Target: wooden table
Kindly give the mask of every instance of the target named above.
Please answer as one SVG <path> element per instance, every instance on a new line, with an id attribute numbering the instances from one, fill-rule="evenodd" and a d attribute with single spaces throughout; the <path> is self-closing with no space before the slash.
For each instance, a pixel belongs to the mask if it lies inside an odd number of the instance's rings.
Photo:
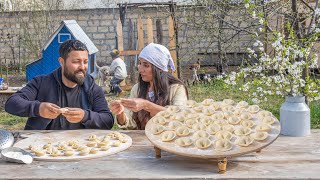
<path id="1" fill-rule="evenodd" d="M 165 152 L 162 152 L 162 158 L 156 159 L 154 149 L 152 145 L 147 139 L 143 131 L 120 131 L 132 137 L 133 141 L 133 145 L 125 151 L 113 155 L 95 159 L 70 162 L 55 162 L 35 161 L 29 165 L 10 163 L 0 160 L 0 179 L 99 179 L 205 179 L 226 179 L 230 178 L 235 179 L 254 179 L 258 178 L 265 179 L 320 179 L 320 130 L 313 130 L 312 135 L 305 137 L 293 137 L 281 136 L 272 144 L 261 151 L 261 153 L 252 153 L 239 157 L 228 159 L 228 170 L 226 174 L 219 174 L 215 160 L 192 158 L 180 156 Z"/>
<path id="2" fill-rule="evenodd" d="M 17 92 L 17 90 L 23 88 L 21 87 L 10 87 L 6 90 L 0 90 L 0 110 L 4 109 L 5 102 L 6 102 L 9 97 L 13 94 Z"/>

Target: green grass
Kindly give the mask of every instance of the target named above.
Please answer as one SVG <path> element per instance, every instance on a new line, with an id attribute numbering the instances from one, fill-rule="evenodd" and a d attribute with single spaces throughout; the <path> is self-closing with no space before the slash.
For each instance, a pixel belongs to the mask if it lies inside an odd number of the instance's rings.
<path id="1" fill-rule="evenodd" d="M 252 104 L 249 97 L 243 92 L 238 90 L 238 87 L 228 88 L 223 83 L 219 81 L 215 81 L 210 84 L 202 85 L 189 86 L 188 89 L 189 94 L 189 98 L 199 102 L 203 101 L 204 99 L 211 98 L 217 101 L 220 101 L 227 98 L 232 100 L 239 101 L 244 100 Z M 24 118 L 11 115 L 5 112 L 0 112 L 0 128 L 11 129 L 9 130 L 19 129 L 23 129 L 27 118 Z M 276 96 L 268 97 L 268 102 L 264 102 L 259 105 L 261 108 L 270 111 L 279 119 L 279 113 L 281 105 L 284 101 L 284 98 L 274 97 Z M 311 121 L 311 129 L 320 129 L 320 101 L 310 103 Z M 108 96 L 107 99 L 108 102 L 119 98 L 112 96 Z M 116 125 L 111 129 L 119 129 Z M 125 95 L 128 96 L 129 92 Z"/>

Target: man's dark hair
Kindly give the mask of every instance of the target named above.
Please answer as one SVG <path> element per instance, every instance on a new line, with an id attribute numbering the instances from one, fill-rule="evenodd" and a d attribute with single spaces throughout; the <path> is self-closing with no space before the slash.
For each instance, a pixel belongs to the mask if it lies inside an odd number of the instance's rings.
<path id="1" fill-rule="evenodd" d="M 64 42 L 60 45 L 59 50 L 60 57 L 61 57 L 65 60 L 67 59 L 68 55 L 71 51 L 88 51 L 88 50 L 85 44 L 78 40 L 68 40 Z"/>

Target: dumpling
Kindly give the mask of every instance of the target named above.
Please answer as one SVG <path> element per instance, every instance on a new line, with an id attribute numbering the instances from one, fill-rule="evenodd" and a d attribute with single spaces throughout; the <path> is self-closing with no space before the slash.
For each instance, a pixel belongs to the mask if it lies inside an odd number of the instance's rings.
<path id="1" fill-rule="evenodd" d="M 263 118 L 262 121 L 262 122 L 267 124 L 271 125 L 277 120 L 273 117 L 271 116 L 267 116 Z"/>
<path id="2" fill-rule="evenodd" d="M 177 145 L 182 146 L 180 147 L 184 147 L 189 146 L 193 144 L 193 140 L 191 138 L 187 137 L 184 137 L 180 138 L 175 141 Z"/>
<path id="3" fill-rule="evenodd" d="M 182 126 L 182 123 L 178 121 L 170 121 L 168 125 L 168 126 L 171 130 L 175 130 L 177 127 Z"/>
<path id="4" fill-rule="evenodd" d="M 100 142 L 98 142 L 97 147 L 100 147 L 98 148 L 105 146 L 107 146 L 107 143 L 102 141 Z"/>
<path id="5" fill-rule="evenodd" d="M 212 117 L 214 120 L 223 119 L 224 118 L 224 114 L 221 112 L 216 112 L 216 113 L 212 115 Z"/>
<path id="6" fill-rule="evenodd" d="M 201 104 L 204 106 L 208 106 L 212 105 L 215 101 L 212 99 L 207 99 L 203 100 Z"/>
<path id="7" fill-rule="evenodd" d="M 207 128 L 206 125 L 205 125 L 201 123 L 197 123 L 193 125 L 192 124 L 192 129 L 196 131 L 201 130 L 205 130 Z"/>
<path id="8" fill-rule="evenodd" d="M 192 128 L 193 125 L 199 122 L 198 121 L 197 119 L 187 119 L 185 122 L 186 125 L 190 128 Z"/>
<path id="9" fill-rule="evenodd" d="M 181 126 L 176 129 L 176 134 L 179 136 L 188 136 L 190 133 L 190 129 L 187 127 L 185 126 Z"/>
<path id="10" fill-rule="evenodd" d="M 185 118 L 188 119 L 196 119 L 199 115 L 196 113 L 188 113 Z"/>
<path id="11" fill-rule="evenodd" d="M 233 105 L 234 104 L 234 100 L 228 99 L 224 99 L 223 102 L 224 104 L 229 105 Z"/>
<path id="12" fill-rule="evenodd" d="M 248 107 L 248 103 L 245 101 L 241 101 L 235 106 L 238 108 L 247 108 Z"/>
<path id="13" fill-rule="evenodd" d="M 176 133 L 173 131 L 167 131 L 163 133 L 162 132 L 161 139 L 163 142 L 167 142 L 171 141 L 176 137 Z"/>
<path id="14" fill-rule="evenodd" d="M 121 145 L 121 141 L 117 140 L 113 142 L 112 146 L 117 147 L 119 147 Z"/>
<path id="15" fill-rule="evenodd" d="M 218 151 L 222 151 L 222 152 L 231 150 L 233 145 L 232 144 L 229 140 L 225 139 L 220 139 L 216 141 L 215 141 L 214 145 L 214 149 Z"/>
<path id="16" fill-rule="evenodd" d="M 164 117 L 160 116 L 154 116 L 152 119 L 152 120 L 155 124 L 159 124 L 162 125 L 166 124 L 166 119 Z"/>
<path id="17" fill-rule="evenodd" d="M 240 119 L 243 120 L 251 120 L 252 119 L 252 115 L 251 114 L 246 112 L 242 112 L 240 115 Z"/>
<path id="18" fill-rule="evenodd" d="M 196 140 L 200 138 L 205 138 L 209 137 L 209 135 L 206 131 L 202 130 L 198 131 L 197 131 L 193 134 L 193 138 Z"/>
<path id="19" fill-rule="evenodd" d="M 242 136 L 236 140 L 235 143 L 239 145 L 240 146 L 246 147 L 253 143 L 254 139 L 252 137 L 248 136 Z"/>
<path id="20" fill-rule="evenodd" d="M 210 145 L 211 147 L 211 141 L 207 138 L 198 138 L 200 139 L 196 140 L 195 144 L 197 148 L 201 149 L 205 149 L 209 147 Z"/>
<path id="21" fill-rule="evenodd" d="M 225 106 L 223 106 L 222 109 L 223 112 L 231 112 L 235 111 L 235 108 L 233 106 L 227 105 Z"/>
<path id="22" fill-rule="evenodd" d="M 171 118 L 169 118 L 168 117 L 167 122 L 173 121 L 171 120 L 177 121 L 175 120 L 182 122 L 184 121 L 186 115 L 183 113 L 176 113 L 172 115 Z"/>
<path id="23" fill-rule="evenodd" d="M 88 139 L 90 141 L 95 141 L 97 138 L 98 137 L 94 134 L 93 134 L 89 136 Z"/>
<path id="24" fill-rule="evenodd" d="M 157 116 L 161 116 L 165 118 L 169 118 L 171 115 L 172 114 L 166 111 L 162 111 L 160 112 L 159 112 L 155 115 Z"/>
<path id="25" fill-rule="evenodd" d="M 252 105 L 248 107 L 247 110 L 248 112 L 253 113 L 257 113 L 260 109 L 258 105 Z"/>
<path id="26" fill-rule="evenodd" d="M 192 107 L 191 108 L 195 106 L 197 103 L 197 102 L 192 100 L 188 100 L 186 103 L 187 108 L 188 107 Z"/>
<path id="27" fill-rule="evenodd" d="M 213 103 L 210 107 L 215 110 L 216 110 L 220 109 L 221 105 L 219 102 L 213 102 Z"/>
<path id="28" fill-rule="evenodd" d="M 238 117 L 236 116 L 232 116 L 228 118 L 228 122 L 233 125 L 235 125 L 240 124 L 238 123 L 242 120 Z"/>
<path id="29" fill-rule="evenodd" d="M 179 106 L 168 106 L 166 110 L 168 112 L 172 113 L 176 113 L 182 110 L 181 109 Z"/>
<path id="30" fill-rule="evenodd" d="M 255 140 L 260 141 L 264 140 L 268 137 L 268 133 L 266 132 L 256 132 L 249 135 Z"/>
<path id="31" fill-rule="evenodd" d="M 212 135 L 216 134 L 217 132 L 221 130 L 221 126 L 216 124 L 212 124 L 207 127 L 207 132 Z"/>
<path id="32" fill-rule="evenodd" d="M 97 154 L 98 153 L 98 149 L 94 148 L 90 148 L 92 149 L 89 151 L 89 154 Z"/>
<path id="33" fill-rule="evenodd" d="M 264 124 L 260 124 L 256 126 L 256 131 L 258 131 L 269 132 L 271 129 L 271 125 L 263 123 Z"/>
<path id="34" fill-rule="evenodd" d="M 222 125 L 222 130 L 225 130 L 230 132 L 233 133 L 235 128 L 234 127 L 233 125 L 227 124 L 223 126 Z"/>
<path id="35" fill-rule="evenodd" d="M 34 152 L 36 156 L 41 157 L 39 156 L 44 156 L 46 154 L 45 151 L 39 149 L 35 149 Z"/>
<path id="36" fill-rule="evenodd" d="M 100 151 L 106 151 L 110 149 L 110 147 L 108 146 L 104 146 L 100 148 Z"/>
<path id="37" fill-rule="evenodd" d="M 229 140 L 233 137 L 232 133 L 228 132 L 230 131 L 220 130 L 222 131 L 218 131 L 215 135 L 216 138 L 219 139 L 224 139 Z"/>
<path id="38" fill-rule="evenodd" d="M 193 108 L 194 111 L 197 112 L 201 113 L 203 108 L 205 107 L 201 104 L 196 104 Z"/>
<path id="39" fill-rule="evenodd" d="M 152 126 L 151 129 L 150 128 L 152 134 L 157 135 L 162 133 L 165 129 L 165 127 L 161 125 L 156 124 Z"/>
<path id="40" fill-rule="evenodd" d="M 97 144 L 97 142 L 93 141 L 91 141 L 87 143 L 87 146 L 90 147 L 95 147 Z"/>
<path id="41" fill-rule="evenodd" d="M 244 120 L 240 122 L 240 126 L 241 124 L 244 128 L 245 127 L 251 128 L 255 125 L 253 121 L 249 120 Z"/>
<path id="42" fill-rule="evenodd" d="M 240 109 L 235 109 L 233 112 L 234 117 L 235 116 L 239 116 L 239 118 L 242 112 Z"/>
<path id="43" fill-rule="evenodd" d="M 227 119 L 235 114 L 232 113 L 234 112 L 227 111 L 225 112 L 223 112 L 223 116 L 226 120 Z"/>
<path id="44" fill-rule="evenodd" d="M 222 126 L 226 124 L 228 124 L 228 122 L 226 120 L 222 119 L 217 119 L 219 120 L 214 120 L 213 124 L 216 124 Z"/>
<path id="45" fill-rule="evenodd" d="M 209 125 L 209 124 L 213 123 L 214 119 L 210 116 L 204 116 L 200 118 L 200 122 L 205 125 Z"/>
<path id="46" fill-rule="evenodd" d="M 266 117 L 271 117 L 272 115 L 272 113 L 268 111 L 264 110 L 260 111 L 259 111 L 257 115 L 259 119 L 264 119 Z"/>
<path id="47" fill-rule="evenodd" d="M 211 106 L 207 107 L 206 106 L 202 109 L 202 113 L 209 116 L 215 113 L 215 111 L 212 107 L 211 109 Z"/>
<path id="48" fill-rule="evenodd" d="M 241 127 L 236 129 L 235 128 L 234 134 L 238 136 L 243 136 L 247 135 L 251 133 L 251 129 L 247 127 Z"/>
<path id="49" fill-rule="evenodd" d="M 55 157 L 60 156 L 60 153 L 57 148 L 53 148 L 51 154 L 50 152 L 50 156 Z"/>
<path id="50" fill-rule="evenodd" d="M 64 156 L 71 156 L 75 153 L 74 152 L 73 150 L 66 150 L 68 151 L 64 151 Z"/>
<path id="51" fill-rule="evenodd" d="M 81 152 L 80 150 L 78 154 L 81 156 L 84 156 L 89 154 L 90 150 L 89 148 L 84 148 L 86 149 L 82 149 Z"/>

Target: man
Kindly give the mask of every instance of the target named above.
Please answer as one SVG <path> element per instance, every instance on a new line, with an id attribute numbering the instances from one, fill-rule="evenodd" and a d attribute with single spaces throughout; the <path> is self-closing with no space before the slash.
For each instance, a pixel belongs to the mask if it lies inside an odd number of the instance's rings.
<path id="1" fill-rule="evenodd" d="M 119 57 L 120 53 L 119 50 L 115 49 L 113 49 L 110 53 L 111 56 L 113 60 L 110 67 L 110 74 L 114 75 L 110 82 L 110 86 L 111 92 L 116 93 L 114 94 L 119 95 L 122 91 L 121 87 L 120 89 L 120 84 L 127 76 L 126 65 L 123 60 Z"/>
<path id="2" fill-rule="evenodd" d="M 35 77 L 23 88 L 8 99 L 5 105 L 5 110 L 9 113 L 19 116 L 29 117 L 25 127 L 26 130 L 50 130 L 81 129 L 111 129 L 113 125 L 114 121 L 113 117 L 109 109 L 102 89 L 96 84 L 91 76 L 87 74 L 88 64 L 88 51 L 86 46 L 81 42 L 77 40 L 68 40 L 61 44 L 59 50 L 60 56 L 58 60 L 61 66 L 57 69 L 48 75 Z"/>

